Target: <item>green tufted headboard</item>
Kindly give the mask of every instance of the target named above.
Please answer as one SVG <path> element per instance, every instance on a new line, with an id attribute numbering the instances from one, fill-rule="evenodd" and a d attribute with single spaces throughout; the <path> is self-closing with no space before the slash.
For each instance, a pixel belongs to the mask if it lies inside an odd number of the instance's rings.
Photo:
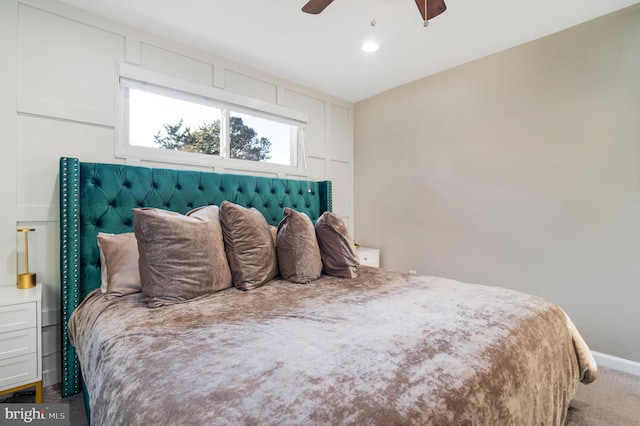
<path id="1" fill-rule="evenodd" d="M 77 159 L 62 157 L 60 163 L 60 250 L 62 321 L 62 395 L 65 397 L 80 392 L 80 367 L 75 351 L 68 338 L 67 323 L 73 311 L 87 294 L 100 286 L 100 266 L 99 251 L 96 240 L 98 232 L 117 233 L 132 232 L 134 227 L 132 209 L 138 207 L 155 207 L 185 213 L 194 208 L 213 204 L 218 205 L 225 200 L 260 210 L 270 224 L 277 225 L 281 219 L 283 207 L 289 207 L 305 213 L 314 221 L 325 211 L 332 211 L 331 181 L 317 182 L 198 171 L 180 170 L 123 165 L 81 162 Z"/>

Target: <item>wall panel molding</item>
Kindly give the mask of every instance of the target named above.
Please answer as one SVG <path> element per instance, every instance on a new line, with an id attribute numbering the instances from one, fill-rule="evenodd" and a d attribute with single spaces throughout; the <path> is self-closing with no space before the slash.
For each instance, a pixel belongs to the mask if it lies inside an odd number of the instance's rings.
<path id="1" fill-rule="evenodd" d="M 85 107 L 76 106 L 40 99 L 18 96 L 16 102 L 17 113 L 50 118 L 59 119 L 86 124 L 115 128 L 116 122 L 116 117 L 114 113 L 109 113 L 104 111 L 92 110 Z"/>

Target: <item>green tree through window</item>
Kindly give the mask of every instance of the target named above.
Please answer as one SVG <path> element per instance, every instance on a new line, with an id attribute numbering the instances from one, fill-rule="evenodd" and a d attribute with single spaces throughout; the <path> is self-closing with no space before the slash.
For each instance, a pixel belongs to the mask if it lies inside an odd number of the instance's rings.
<path id="1" fill-rule="evenodd" d="M 192 131 L 190 127 L 184 127 L 182 118 L 179 123 L 173 125 L 169 124 L 163 124 L 164 132 L 160 131 L 154 136 L 154 143 L 165 149 L 214 155 L 220 155 L 220 120 L 216 120 L 211 123 L 205 123 Z M 229 121 L 230 147 L 230 158 L 258 161 L 270 160 L 271 141 L 264 137 L 259 137 L 254 129 L 244 124 L 241 117 L 230 117 Z"/>

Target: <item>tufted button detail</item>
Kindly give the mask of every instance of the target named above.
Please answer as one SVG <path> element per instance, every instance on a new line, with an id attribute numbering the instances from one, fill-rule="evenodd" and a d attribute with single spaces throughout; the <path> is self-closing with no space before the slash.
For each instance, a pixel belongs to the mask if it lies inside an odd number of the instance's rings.
<path id="1" fill-rule="evenodd" d="M 127 181 L 124 181 L 123 183 L 123 187 L 127 188 L 128 189 L 132 187 L 131 182 Z"/>
<path id="2" fill-rule="evenodd" d="M 202 185 L 200 185 L 196 188 L 200 191 L 204 191 L 202 190 L 204 189 Z"/>
<path id="3" fill-rule="evenodd" d="M 181 186 L 180 184 L 176 184 L 175 189 L 179 191 L 183 188 Z"/>

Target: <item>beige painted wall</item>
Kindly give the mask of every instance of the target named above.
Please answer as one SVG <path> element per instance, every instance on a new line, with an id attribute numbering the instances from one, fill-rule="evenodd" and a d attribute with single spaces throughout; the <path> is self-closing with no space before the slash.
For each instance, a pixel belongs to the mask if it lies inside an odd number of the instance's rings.
<path id="1" fill-rule="evenodd" d="M 557 302 L 572 316 L 592 350 L 640 362 L 640 159 L 640 4 L 611 15 L 380 94 L 356 104 L 355 135 L 355 239 L 365 245 L 380 247 L 383 267 L 523 290 Z"/>

